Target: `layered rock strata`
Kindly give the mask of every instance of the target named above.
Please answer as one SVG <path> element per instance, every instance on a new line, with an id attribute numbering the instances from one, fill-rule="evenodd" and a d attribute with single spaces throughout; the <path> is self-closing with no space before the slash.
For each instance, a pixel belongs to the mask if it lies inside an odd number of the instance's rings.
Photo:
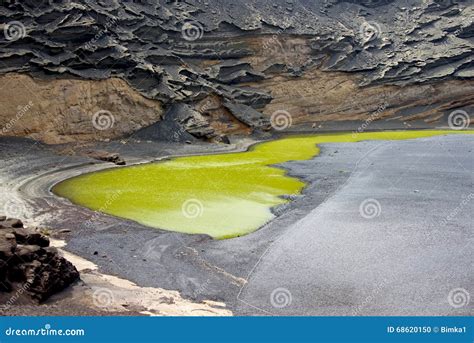
<path id="1" fill-rule="evenodd" d="M 18 95 L 30 88 L 38 95 L 36 121 L 23 120 L 28 125 L 21 129 L 10 121 L 18 115 L 18 107 L 36 103 L 32 94 L 11 101 L 12 108 L 5 109 L 0 116 L 0 125 L 15 126 L 6 133 L 29 136 L 51 142 L 121 137 L 157 122 L 168 115 L 168 121 L 182 121 L 184 116 L 173 106 L 184 103 L 193 112 L 191 122 L 179 123 L 172 135 L 182 130 L 196 138 L 213 139 L 235 133 L 246 133 L 270 127 L 272 115 L 277 111 L 289 113 L 294 124 L 324 126 L 324 122 L 366 120 L 377 114 L 375 120 L 403 123 L 417 121 L 420 126 L 446 122 L 449 113 L 456 108 L 469 111 L 473 101 L 473 28 L 474 6 L 468 1 L 411 0 L 357 1 L 326 0 L 322 1 L 288 0 L 267 1 L 243 0 L 174 1 L 168 0 L 108 1 L 67 0 L 21 1 L 9 0 L 0 5 L 0 21 L 3 25 L 4 37 L 0 37 L 0 73 L 23 73 L 34 77 L 34 83 L 46 82 L 46 90 L 41 91 L 27 83 L 19 83 L 20 74 L 5 75 L 2 84 L 12 84 Z M 93 115 L 107 113 L 100 130 L 90 124 Z M 113 115 L 114 127 L 107 127 L 109 112 Z M 8 87 L 0 89 L 0 97 L 10 94 Z M 60 118 L 60 123 L 50 121 L 52 117 Z"/>
<path id="2" fill-rule="evenodd" d="M 44 301 L 52 295 L 64 289 L 79 278 L 79 273 L 71 263 L 59 255 L 56 249 L 50 246 L 49 239 L 41 233 L 25 228 L 20 220 L 0 217 L 0 305 L 6 309 L 19 301 L 31 299 L 38 301 Z"/>

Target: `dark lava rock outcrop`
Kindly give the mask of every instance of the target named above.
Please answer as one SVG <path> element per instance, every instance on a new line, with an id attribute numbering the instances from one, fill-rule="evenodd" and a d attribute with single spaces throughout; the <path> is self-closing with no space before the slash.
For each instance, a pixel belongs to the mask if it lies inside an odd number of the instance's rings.
<path id="1" fill-rule="evenodd" d="M 86 152 L 88 156 L 97 160 L 114 163 L 114 164 L 119 165 L 125 165 L 126 163 L 124 159 L 117 153 L 113 153 L 101 150 L 93 150 L 93 151 Z"/>
<path id="2" fill-rule="evenodd" d="M 220 104 L 211 115 L 190 126 L 188 133 L 195 137 L 204 138 L 251 131 L 256 127 L 268 127 L 270 116 L 278 109 L 291 113 L 294 123 L 304 123 L 363 120 L 378 110 L 383 103 L 387 110 L 376 119 L 394 118 L 399 122 L 420 120 L 425 124 L 445 120 L 447 111 L 472 105 L 474 6 L 472 1 L 406 0 L 381 1 L 303 0 L 231 0 L 182 1 L 160 0 L 120 1 L 57 0 L 23 1 L 7 0 L 0 5 L 0 18 L 5 34 L 0 39 L 0 73 L 27 73 L 37 79 L 95 80 L 120 78 L 148 99 L 152 99 L 167 109 L 178 103 L 183 103 L 198 111 L 202 102 L 212 97 Z M 143 121 L 141 110 L 124 118 L 135 124 L 132 130 L 123 129 L 109 134 L 116 136 L 150 125 L 149 113 Z M 53 134 L 74 135 L 78 129 L 73 121 Z M 76 138 L 93 139 L 93 126 L 83 126 Z M 163 117 L 159 110 L 154 117 L 155 123 Z M 49 104 L 49 110 L 55 112 L 56 108 L 54 101 Z M 78 102 L 77 111 L 84 111 Z M 261 119 L 256 112 L 265 114 Z"/>
<path id="3" fill-rule="evenodd" d="M 40 233 L 24 228 L 21 220 L 0 217 L 0 306 L 7 308 L 18 300 L 28 297 L 38 301 L 42 301 L 65 288 L 79 278 L 79 273 L 71 263 L 60 256 L 55 248 L 49 246 L 49 239 Z"/>

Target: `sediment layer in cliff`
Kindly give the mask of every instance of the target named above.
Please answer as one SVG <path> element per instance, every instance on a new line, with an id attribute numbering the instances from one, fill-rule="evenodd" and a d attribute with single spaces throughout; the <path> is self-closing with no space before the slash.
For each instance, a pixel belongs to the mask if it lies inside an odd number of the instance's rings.
<path id="1" fill-rule="evenodd" d="M 18 106 L 36 105 L 34 96 L 21 88 L 30 87 L 38 97 L 36 121 L 28 121 L 26 129 L 16 125 L 7 133 L 25 135 L 53 143 L 74 140 L 89 140 L 120 137 L 160 121 L 168 115 L 168 122 L 184 121 L 173 126 L 172 136 L 182 131 L 198 139 L 222 139 L 224 135 L 268 128 L 272 114 L 279 110 L 289 114 L 295 124 L 325 125 L 323 122 L 365 120 L 376 115 L 376 120 L 393 120 L 402 123 L 416 120 L 425 125 L 445 120 L 450 110 L 472 106 L 473 48 L 473 22 L 474 6 L 468 1 L 402 0 L 388 1 L 323 1 L 281 0 L 269 2 L 254 0 L 160 1 L 44 1 L 40 2 L 11 0 L 0 5 L 0 18 L 5 34 L 0 40 L 0 73 L 4 74 L 1 89 L 3 99 L 12 83 L 17 96 L 0 116 L 0 124 L 4 127 L 18 116 Z M 107 131 L 91 126 L 91 116 L 97 113 Z M 185 104 L 189 117 L 174 109 L 176 104 Z M 34 77 L 20 81 L 24 76 L 8 73 L 21 73 Z M 164 124 L 153 133 L 160 132 L 171 125 Z M 115 121 L 110 131 L 108 126 L 110 120 Z M 60 123 L 50 121 L 59 118 Z"/>

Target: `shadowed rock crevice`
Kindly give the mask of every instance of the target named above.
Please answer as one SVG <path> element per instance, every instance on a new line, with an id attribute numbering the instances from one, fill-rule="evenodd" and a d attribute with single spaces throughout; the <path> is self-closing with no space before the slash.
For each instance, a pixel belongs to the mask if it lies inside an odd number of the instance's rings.
<path id="1" fill-rule="evenodd" d="M 79 278 L 79 273 L 71 263 L 60 256 L 55 248 L 49 247 L 50 243 L 48 238 L 40 233 L 23 227 L 23 223 L 16 219 L 6 219 L 3 215 L 0 219 L 0 292 L 0 303 L 7 308 L 21 298 L 23 302 L 29 298 L 39 301 L 45 300 L 54 294 L 64 289 Z"/>

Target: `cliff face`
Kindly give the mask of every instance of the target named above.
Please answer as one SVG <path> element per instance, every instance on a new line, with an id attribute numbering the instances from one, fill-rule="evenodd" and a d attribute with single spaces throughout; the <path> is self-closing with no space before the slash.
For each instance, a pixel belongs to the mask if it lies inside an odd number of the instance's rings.
<path id="1" fill-rule="evenodd" d="M 0 40 L 0 73 L 23 73 L 33 77 L 37 96 L 48 99 L 40 112 L 63 119 L 61 129 L 43 114 L 27 121 L 30 132 L 16 128 L 11 133 L 33 135 L 48 128 L 49 142 L 96 139 L 98 131 L 107 137 L 118 137 L 167 118 L 172 125 L 159 124 L 151 134 L 152 138 L 185 133 L 200 138 L 221 139 L 223 135 L 270 128 L 272 114 L 281 112 L 288 116 L 294 125 L 338 128 L 334 122 L 363 121 L 376 115 L 375 120 L 397 122 L 401 128 L 414 121 L 420 126 L 444 122 L 450 111 L 474 105 L 472 94 L 474 70 L 472 59 L 474 5 L 469 1 L 410 0 L 380 1 L 237 0 L 179 1 L 163 0 L 119 1 L 115 0 L 99 1 L 21 1 L 9 0 L 0 5 L 0 20 L 5 34 Z M 108 131 L 83 124 L 84 120 L 99 111 L 111 112 L 116 123 L 130 123 Z M 10 108 L 0 113 L 0 125 L 4 126 L 18 113 Z M 24 77 L 15 75 L 3 76 L 0 96 L 9 95 L 5 82 Z M 25 95 L 19 103 L 23 106 L 34 100 Z M 68 94 L 60 91 L 65 83 L 71 88 Z M 25 84 L 14 82 L 19 93 Z"/>
<path id="2" fill-rule="evenodd" d="M 52 79 L 46 80 L 34 79 L 27 75 L 11 73 L 0 77 L 2 106 L 0 117 L 2 121 L 2 129 L 1 134 L 6 135 L 27 136 L 51 144 L 84 141 L 103 140 L 128 135 L 141 128 L 154 123 L 162 117 L 163 113 L 161 103 L 146 98 L 138 92 L 134 90 L 122 79 L 112 78 L 97 81 L 72 79 Z"/>

